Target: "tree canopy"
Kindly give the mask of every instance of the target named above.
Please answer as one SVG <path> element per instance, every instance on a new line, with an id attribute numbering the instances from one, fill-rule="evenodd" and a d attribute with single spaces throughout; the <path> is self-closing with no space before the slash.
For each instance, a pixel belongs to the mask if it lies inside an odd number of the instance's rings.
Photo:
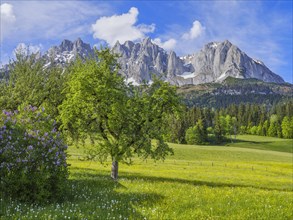
<path id="1" fill-rule="evenodd" d="M 117 180 L 118 174 L 118 162 L 131 163 L 131 159 L 135 154 L 143 158 L 164 159 L 172 150 L 164 141 L 163 137 L 166 131 L 166 122 L 165 118 L 171 113 L 175 112 L 179 105 L 179 100 L 176 94 L 176 88 L 165 82 L 154 79 L 153 84 L 149 86 L 135 87 L 126 84 L 124 79 L 118 72 L 119 66 L 116 60 L 116 56 L 111 53 L 109 49 L 104 49 L 96 52 L 97 57 L 88 59 L 83 62 L 77 61 L 71 69 L 68 83 L 65 90 L 66 97 L 60 108 L 61 113 L 60 117 L 64 129 L 74 141 L 78 143 L 90 140 L 93 147 L 89 156 L 91 159 L 96 158 L 102 162 L 110 157 L 112 161 L 112 178 Z"/>
<path id="2" fill-rule="evenodd" d="M 16 60 L 10 64 L 9 73 L 3 80 L 0 80 L 0 109 L 15 110 L 21 105 L 30 105 L 38 107 L 45 107 L 47 112 L 53 117 L 57 117 L 58 113 L 57 106 L 61 104 L 64 97 L 62 96 L 61 92 L 63 89 L 64 84 L 66 80 L 67 72 L 56 66 L 48 68 L 44 68 L 44 61 L 36 56 L 36 54 L 27 54 L 19 50 L 16 56 Z"/>

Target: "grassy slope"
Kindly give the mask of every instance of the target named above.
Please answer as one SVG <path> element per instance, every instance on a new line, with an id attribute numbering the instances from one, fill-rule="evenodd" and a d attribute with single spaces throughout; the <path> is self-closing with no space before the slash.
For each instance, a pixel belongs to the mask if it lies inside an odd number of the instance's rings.
<path id="1" fill-rule="evenodd" d="M 237 137 L 237 143 L 232 144 L 231 146 L 258 149 L 276 151 L 285 152 L 289 152 L 293 153 L 293 140 L 291 139 L 285 139 L 270 137 L 255 136 L 249 135 L 241 135 Z"/>
<path id="2" fill-rule="evenodd" d="M 150 219 L 292 219 L 293 204 L 292 171 L 292 153 L 253 149 L 251 149 L 251 145 L 245 145 L 251 141 L 270 142 L 273 149 L 277 146 L 287 148 L 287 144 L 279 145 L 282 141 L 269 138 L 262 138 L 258 141 L 255 137 L 247 136 L 241 136 L 246 142 L 239 142 L 226 147 L 220 146 L 196 146 L 171 144 L 174 149 L 175 155 L 170 157 L 164 162 L 142 161 L 136 158 L 133 166 L 120 165 L 120 179 L 118 183 L 113 183 L 109 178 L 110 165 L 103 166 L 95 162 L 86 162 L 77 160 L 77 154 L 82 152 L 78 149 L 71 148 L 69 153 L 75 154 L 68 160 L 71 164 L 70 191 L 68 201 L 60 205 L 56 204 L 40 208 L 32 208 L 24 205 L 14 204 L 2 206 L 2 212 L 5 208 L 7 217 L 1 216 L 5 219 L 9 219 L 13 216 L 28 219 L 64 219 L 68 216 L 72 219 L 140 219 L 145 218 Z"/>

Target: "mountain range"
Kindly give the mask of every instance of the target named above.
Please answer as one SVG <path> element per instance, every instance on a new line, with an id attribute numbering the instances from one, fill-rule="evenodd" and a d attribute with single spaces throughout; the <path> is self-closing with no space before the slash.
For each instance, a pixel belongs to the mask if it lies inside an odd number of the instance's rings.
<path id="1" fill-rule="evenodd" d="M 213 82 L 220 83 L 229 77 L 244 79 L 254 78 L 265 82 L 284 83 L 284 80 L 278 75 L 274 73 L 260 61 L 251 58 L 237 47 L 227 40 L 220 42 L 212 42 L 207 44 L 199 51 L 192 54 L 179 57 L 174 51 L 168 52 L 154 43 L 150 38 L 146 38 L 139 42 L 126 41 L 122 44 L 118 42 L 111 48 L 113 52 L 119 54 L 118 62 L 121 66 L 120 72 L 125 78 L 127 82 L 134 85 L 138 85 L 144 82 L 151 83 L 154 75 L 172 84 L 180 86 L 192 84 L 194 85 Z M 78 57 L 85 58 L 94 54 L 93 48 L 79 38 L 75 41 L 63 40 L 59 46 L 53 46 L 42 55 L 38 55 L 45 60 L 45 66 L 46 68 L 52 65 L 58 65 L 65 66 L 74 60 Z"/>
<path id="2" fill-rule="evenodd" d="M 228 77 L 240 78 L 244 79 L 251 78 L 255 78 L 266 82 L 285 83 L 282 78 L 270 70 L 260 61 L 252 59 L 237 47 L 227 40 L 223 42 L 211 42 L 204 46 L 199 52 L 189 55 L 178 57 L 174 51 L 168 53 L 157 45 L 152 42 L 150 38 L 146 38 L 140 43 L 135 43 L 127 40 L 123 45 L 117 42 L 113 48 L 114 52 L 121 55 L 119 62 L 121 65 L 121 73 L 124 74 L 129 82 L 140 83 L 144 81 L 148 82 L 152 80 L 152 74 L 159 75 L 165 80 L 171 83 L 179 86 L 189 84 L 200 84 L 214 82 L 222 82 Z"/>

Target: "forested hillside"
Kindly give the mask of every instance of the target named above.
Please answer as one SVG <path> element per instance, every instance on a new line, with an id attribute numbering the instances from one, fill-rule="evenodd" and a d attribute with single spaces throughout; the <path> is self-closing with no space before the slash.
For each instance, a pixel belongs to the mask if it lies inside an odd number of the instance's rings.
<path id="1" fill-rule="evenodd" d="M 292 99 L 285 102 L 280 102 L 271 106 L 255 104 L 233 104 L 226 107 L 217 108 L 199 107 L 184 108 L 179 116 L 172 115 L 169 119 L 169 136 L 167 137 L 170 142 L 197 144 L 220 143 L 233 140 L 238 134 L 249 134 L 285 138 L 293 138 L 293 101 Z"/>
<path id="2" fill-rule="evenodd" d="M 185 104 L 190 107 L 196 106 L 199 107 L 207 107 L 216 108 L 227 107 L 232 104 L 251 103 L 260 104 L 264 104 L 270 107 L 278 103 L 286 102 L 292 99 L 293 89 L 292 84 L 285 83 L 285 84 L 268 83 L 255 79 L 239 79 L 228 77 L 222 84 L 216 83 L 212 83 L 197 85 L 191 85 L 183 86 L 178 88 L 178 92 L 181 96 Z"/>

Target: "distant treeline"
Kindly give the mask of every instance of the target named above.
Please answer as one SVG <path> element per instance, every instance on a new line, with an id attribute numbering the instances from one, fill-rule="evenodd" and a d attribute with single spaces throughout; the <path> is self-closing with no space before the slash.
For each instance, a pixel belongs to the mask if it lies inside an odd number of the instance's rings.
<path id="1" fill-rule="evenodd" d="M 286 138 L 293 138 L 293 111 L 292 84 L 281 84 L 267 83 L 253 79 L 245 80 L 229 78 L 221 84 L 212 83 L 195 86 L 191 85 L 177 88 L 177 91 L 182 101 L 182 108 L 180 112 L 173 115 L 168 115 L 164 125 L 168 132 L 164 135 L 165 140 L 170 142 L 187 143 L 198 143 L 203 144 L 211 142 L 220 143 L 227 140 L 228 136 L 232 142 L 232 136 L 239 134 L 250 134 Z M 33 55 L 29 56 L 17 55 L 17 62 L 10 65 L 10 74 L 5 76 L 0 82 L 0 110 L 15 110 L 22 106 L 30 105 L 38 107 L 44 107 L 49 115 L 56 120 L 57 124 L 61 127 L 60 116 L 60 106 L 66 97 L 66 88 L 72 72 L 77 71 L 73 64 L 64 69 L 57 66 L 49 68 L 44 68 L 44 62 L 38 59 Z"/>
<path id="2" fill-rule="evenodd" d="M 179 116 L 171 115 L 168 122 L 169 132 L 166 138 L 171 142 L 197 144 L 203 144 L 211 142 L 220 143 L 227 140 L 228 137 L 232 142 L 234 136 L 240 134 L 249 134 L 285 138 L 293 138 L 293 101 L 292 99 L 284 103 L 279 103 L 269 107 L 267 105 L 247 104 L 241 104 L 237 105 L 233 104 L 225 108 L 214 108 L 200 107 L 184 108 Z"/>

